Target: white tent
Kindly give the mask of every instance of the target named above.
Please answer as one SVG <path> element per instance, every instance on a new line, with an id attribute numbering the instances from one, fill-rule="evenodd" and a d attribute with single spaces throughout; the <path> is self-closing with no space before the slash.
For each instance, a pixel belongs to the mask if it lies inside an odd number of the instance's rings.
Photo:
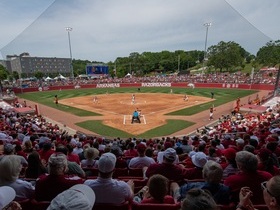
<path id="1" fill-rule="evenodd" d="M 46 81 L 51 80 L 52 80 L 52 78 L 48 76 L 49 77 L 45 78 Z"/>
<path id="2" fill-rule="evenodd" d="M 133 76 L 129 73 L 127 73 L 125 77 L 127 77 L 131 78 Z"/>
<path id="3" fill-rule="evenodd" d="M 60 75 L 54 78 L 54 79 L 58 80 L 56 79 L 66 79 L 64 76 L 60 74 Z"/>

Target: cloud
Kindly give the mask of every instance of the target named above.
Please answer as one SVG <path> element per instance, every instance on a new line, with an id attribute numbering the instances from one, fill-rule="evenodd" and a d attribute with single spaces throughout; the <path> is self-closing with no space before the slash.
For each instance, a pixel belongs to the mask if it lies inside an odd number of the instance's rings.
<path id="1" fill-rule="evenodd" d="M 6 19 L 0 23 L 1 28 L 5 28 L 8 33 L 0 34 L 0 39 L 5 41 L 0 46 L 3 58 L 8 54 L 28 52 L 33 56 L 56 57 L 69 57 L 68 37 L 65 27 L 69 26 L 73 28 L 70 34 L 73 57 L 77 59 L 87 59 L 93 61 L 113 61 L 118 57 L 127 56 L 132 52 L 156 51 L 169 50 L 204 50 L 206 28 L 202 25 L 206 22 L 214 23 L 209 29 L 208 38 L 208 47 L 216 44 L 220 41 L 236 41 L 249 52 L 254 53 L 270 39 L 268 31 L 279 32 L 279 27 L 276 27 L 277 18 L 274 26 L 266 16 L 263 12 L 274 15 L 278 12 L 279 4 L 276 0 L 270 0 L 273 2 L 264 2 L 260 0 L 249 0 L 245 2 L 240 0 L 199 0 L 195 1 L 187 0 L 144 0 L 140 1 L 134 0 L 69 0 L 45 1 L 43 5 L 42 1 L 31 0 L 27 1 L 28 4 L 17 5 L 14 0 L 7 6 L 0 3 L 0 12 L 6 11 L 5 15 Z M 249 22 L 255 23 L 261 28 L 261 32 Z M 239 8 L 238 12 L 230 6 L 234 3 L 234 8 Z M 20 11 L 20 17 L 14 16 Z M 243 16 L 248 17 L 248 22 Z"/>

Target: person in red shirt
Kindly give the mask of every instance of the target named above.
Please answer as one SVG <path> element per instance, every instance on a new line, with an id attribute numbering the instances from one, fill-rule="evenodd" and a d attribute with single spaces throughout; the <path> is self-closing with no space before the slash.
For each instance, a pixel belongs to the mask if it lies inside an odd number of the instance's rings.
<path id="1" fill-rule="evenodd" d="M 67 160 L 71 162 L 76 162 L 79 166 L 80 164 L 80 159 L 78 155 L 73 153 L 73 149 L 74 149 L 72 145 L 69 144 L 66 146 L 68 150 L 67 156 Z"/>
<path id="2" fill-rule="evenodd" d="M 252 197 L 252 202 L 255 204 L 264 204 L 264 202 L 262 194 L 261 183 L 270 179 L 273 176 L 269 173 L 264 171 L 258 171 L 257 168 L 258 164 L 258 160 L 256 156 L 253 154 L 247 151 L 240 151 L 236 153 L 236 161 L 237 165 L 240 170 L 240 173 L 233 175 L 230 176 L 223 181 L 225 185 L 230 187 L 232 194 L 232 201 L 234 202 L 238 202 L 239 192 L 242 187 L 246 186 L 250 188 L 254 195 L 253 199 Z"/>
<path id="3" fill-rule="evenodd" d="M 147 187 L 144 187 L 143 190 L 144 194 L 143 195 L 143 201 L 142 199 L 141 203 L 156 203 L 169 204 L 173 204 L 175 203 L 174 198 L 170 195 L 168 195 L 169 181 L 166 177 L 165 177 L 161 175 L 158 174 L 151 176 L 148 182 Z"/>
<path id="4" fill-rule="evenodd" d="M 174 162 L 176 158 L 176 151 L 172 148 L 167 148 L 169 149 L 165 150 L 163 158 L 163 163 L 159 164 L 160 163 L 151 164 L 147 169 L 145 173 L 146 177 L 150 177 L 155 174 L 160 174 L 164 176 L 170 180 L 177 182 L 181 182 L 184 178 L 185 173 L 185 169 L 182 167 L 178 165 L 175 165 Z"/>
<path id="5" fill-rule="evenodd" d="M 135 144 L 132 142 L 130 142 L 128 146 L 128 149 L 124 152 L 124 156 L 127 157 L 137 157 L 138 155 L 138 153 L 136 149 L 135 148 Z"/>
<path id="6" fill-rule="evenodd" d="M 83 179 L 82 179 L 78 177 L 72 177 L 70 178 L 65 175 L 65 172 L 68 170 L 67 165 L 67 160 L 66 156 L 62 153 L 55 153 L 50 156 L 48 163 L 48 166 L 49 174 L 40 176 L 39 178 L 36 182 L 35 189 L 35 199 L 38 201 L 50 201 L 54 198 L 60 193 L 68 189 L 74 185 L 83 183 Z"/>

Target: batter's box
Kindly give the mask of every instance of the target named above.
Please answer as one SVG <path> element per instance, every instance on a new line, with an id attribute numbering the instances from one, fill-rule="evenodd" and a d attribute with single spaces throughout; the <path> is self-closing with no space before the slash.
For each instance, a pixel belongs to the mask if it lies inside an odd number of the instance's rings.
<path id="1" fill-rule="evenodd" d="M 131 125 L 132 123 L 131 124 L 132 116 L 133 115 L 123 115 L 123 123 L 124 125 L 129 124 Z M 132 124 L 138 124 L 139 125 L 143 124 L 147 124 L 146 121 L 145 115 L 141 115 L 140 119 L 141 121 L 141 123 L 138 123 L 136 122 Z"/>

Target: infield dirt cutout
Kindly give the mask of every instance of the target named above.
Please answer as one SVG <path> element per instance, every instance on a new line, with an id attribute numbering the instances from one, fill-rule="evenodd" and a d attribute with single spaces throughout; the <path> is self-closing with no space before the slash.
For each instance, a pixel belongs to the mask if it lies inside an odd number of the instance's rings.
<path id="1" fill-rule="evenodd" d="M 118 93 L 116 94 L 106 94 L 69 98 L 60 100 L 59 103 L 61 104 L 102 114 L 103 115 L 97 118 L 102 120 L 104 124 L 135 135 L 138 135 L 156 127 L 166 124 L 166 117 L 164 114 L 185 108 L 197 105 L 211 101 L 212 99 L 204 97 L 188 95 L 188 101 L 184 100 L 185 96 L 186 95 L 180 94 L 145 93 L 134 93 L 135 97 L 135 103 L 132 102 L 132 94 L 124 93 Z M 137 108 L 141 111 L 141 115 L 145 115 L 141 119 L 141 124 L 137 123 L 131 124 L 131 115 Z M 176 116 L 172 119 L 180 119 L 187 120 L 187 116 L 184 117 Z M 97 97 L 97 101 L 93 101 L 95 96 Z"/>

